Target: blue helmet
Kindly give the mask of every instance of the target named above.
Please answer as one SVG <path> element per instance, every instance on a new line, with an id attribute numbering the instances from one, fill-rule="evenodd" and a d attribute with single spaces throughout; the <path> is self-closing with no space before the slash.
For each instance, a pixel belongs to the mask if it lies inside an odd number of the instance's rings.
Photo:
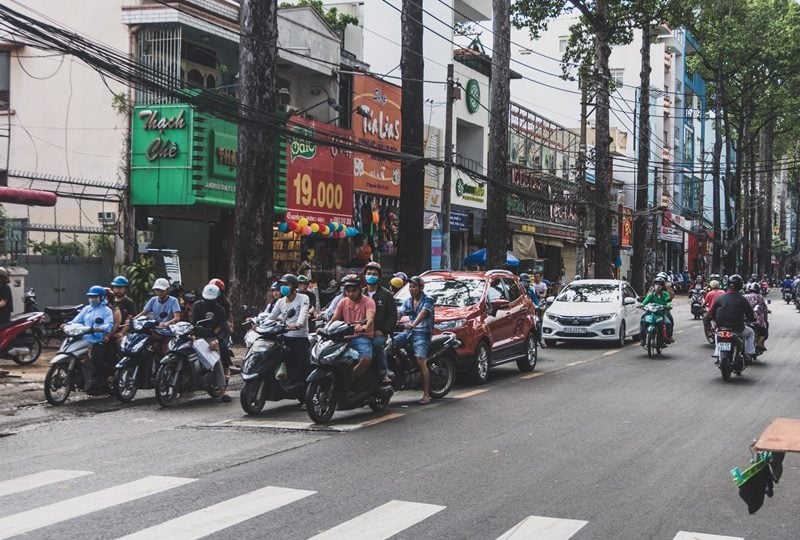
<path id="1" fill-rule="evenodd" d="M 95 285 L 90 287 L 85 296 L 97 296 L 104 300 L 106 293 L 105 288 L 99 285 Z"/>
<path id="2" fill-rule="evenodd" d="M 113 287 L 128 287 L 129 283 L 128 279 L 121 275 L 116 277 L 112 280 L 112 281 L 110 285 Z"/>

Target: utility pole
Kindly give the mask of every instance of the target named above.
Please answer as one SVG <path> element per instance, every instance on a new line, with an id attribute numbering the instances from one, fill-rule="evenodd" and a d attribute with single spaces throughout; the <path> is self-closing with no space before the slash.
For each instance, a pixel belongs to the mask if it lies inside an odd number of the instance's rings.
<path id="1" fill-rule="evenodd" d="M 639 143 L 634 197 L 635 217 L 633 224 L 631 270 L 631 284 L 636 291 L 646 291 L 645 272 L 647 257 L 647 220 L 645 215 L 647 208 L 647 196 L 651 142 L 650 119 L 650 83 L 651 67 L 650 52 L 652 37 L 650 28 L 650 21 L 644 21 L 641 31 L 642 35 L 641 56 L 640 87 L 637 91 L 638 103 L 638 135 Z"/>
<path id="2" fill-rule="evenodd" d="M 576 248 L 576 274 L 586 278 L 585 268 L 586 266 L 585 258 L 586 224 L 588 217 L 588 206 L 586 203 L 586 180 L 587 132 L 587 104 L 588 98 L 586 74 L 583 69 L 580 76 L 581 97 L 580 140 L 579 144 L 578 167 L 578 192 L 580 196 L 580 204 L 584 205 L 583 211 L 578 212 L 578 224 Z"/>
<path id="3" fill-rule="evenodd" d="M 659 222 L 658 217 L 660 213 L 659 190 L 659 168 L 654 166 L 654 178 L 653 182 L 654 192 L 653 217 L 652 237 L 653 271 L 657 270 L 658 258 L 659 253 L 658 246 L 658 230 Z"/>
<path id="4" fill-rule="evenodd" d="M 442 223 L 441 227 L 442 241 L 441 265 L 443 270 L 451 270 L 450 229 L 451 197 L 452 163 L 453 156 L 452 147 L 452 135 L 454 91 L 454 67 L 452 63 L 447 66 L 445 135 L 444 144 L 444 175 L 442 191 Z"/>

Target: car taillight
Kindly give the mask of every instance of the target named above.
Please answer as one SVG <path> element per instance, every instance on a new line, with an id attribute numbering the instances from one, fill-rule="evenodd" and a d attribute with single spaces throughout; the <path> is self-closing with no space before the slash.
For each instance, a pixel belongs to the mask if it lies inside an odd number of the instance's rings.
<path id="1" fill-rule="evenodd" d="M 733 338 L 733 332 L 727 331 L 721 331 L 717 334 L 719 338 L 725 339 L 729 339 Z"/>

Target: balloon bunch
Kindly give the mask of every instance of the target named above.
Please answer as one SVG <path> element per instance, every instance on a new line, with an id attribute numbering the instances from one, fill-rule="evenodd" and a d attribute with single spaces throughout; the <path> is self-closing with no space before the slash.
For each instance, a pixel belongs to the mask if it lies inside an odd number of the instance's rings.
<path id="1" fill-rule="evenodd" d="M 340 239 L 343 238 L 356 236 L 358 233 L 358 229 L 354 227 L 348 227 L 342 223 L 332 222 L 327 224 L 323 223 L 310 223 L 307 218 L 301 218 L 297 221 L 289 220 L 278 224 L 278 230 L 284 233 L 291 232 L 298 236 L 307 236 L 318 235 L 324 237 Z"/>

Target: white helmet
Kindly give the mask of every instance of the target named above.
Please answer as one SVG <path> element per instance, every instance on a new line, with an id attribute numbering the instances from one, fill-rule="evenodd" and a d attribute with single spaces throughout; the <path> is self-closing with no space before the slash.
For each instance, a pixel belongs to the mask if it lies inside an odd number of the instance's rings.
<path id="1" fill-rule="evenodd" d="M 158 278 L 154 283 L 152 287 L 153 290 L 169 290 L 170 285 L 167 279 L 163 278 Z"/>
<path id="2" fill-rule="evenodd" d="M 202 291 L 202 297 L 207 300 L 214 300 L 218 298 L 220 293 L 220 288 L 213 284 L 207 284 Z"/>

